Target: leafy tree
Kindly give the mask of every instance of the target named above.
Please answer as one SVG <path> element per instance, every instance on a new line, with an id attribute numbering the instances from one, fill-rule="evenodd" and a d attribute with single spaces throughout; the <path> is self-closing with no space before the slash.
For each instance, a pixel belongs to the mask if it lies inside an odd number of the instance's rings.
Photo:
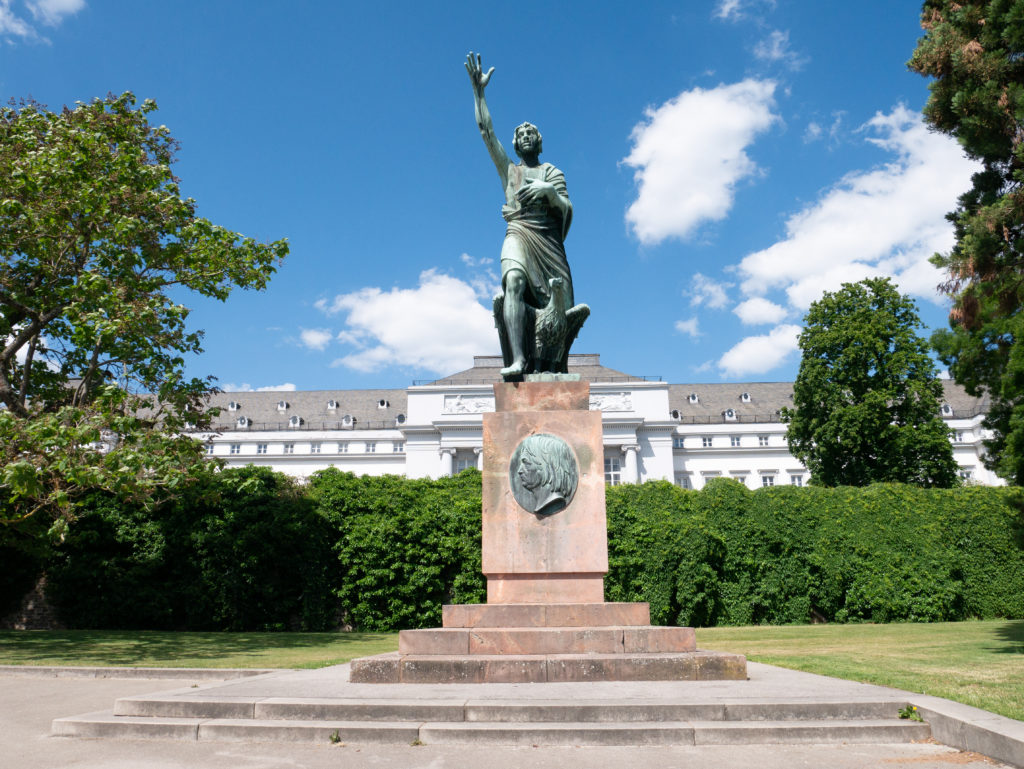
<path id="1" fill-rule="evenodd" d="M 968 155 L 982 163 L 982 170 L 974 175 L 972 187 L 960 197 L 957 209 L 947 216 L 955 225 L 956 245 L 948 254 L 938 254 L 931 260 L 948 274 L 940 288 L 954 300 L 949 329 L 936 332 L 931 341 L 956 381 L 974 396 L 989 392 L 992 405 L 983 425 L 993 431 L 987 464 L 1005 479 L 1018 484 L 1024 482 L 1024 326 L 1019 307 L 1024 296 L 1024 84 L 1024 0 L 926 0 L 921 21 L 926 34 L 921 38 L 908 66 L 932 78 L 931 95 L 924 111 L 926 119 L 937 129 L 956 137 Z"/>
<path id="2" fill-rule="evenodd" d="M 842 286 L 836 293 L 827 293 L 810 307 L 798 342 L 803 355 L 794 388 L 794 409 L 783 409 L 783 420 L 789 423 L 787 438 L 790 451 L 809 468 L 814 483 L 826 486 L 861 486 L 876 482 L 904 482 L 929 487 L 951 487 L 958 479 L 947 428 L 938 413 L 942 391 L 926 341 L 915 332 L 921 326 L 913 301 L 901 295 L 887 279 L 876 278 Z"/>
<path id="3" fill-rule="evenodd" d="M 202 334 L 185 328 L 189 310 L 170 295 L 185 289 L 224 301 L 234 287 L 262 289 L 288 249 L 284 240 L 264 245 L 198 217 L 194 200 L 182 198 L 171 165 L 177 145 L 167 128 L 148 123 L 157 105 L 149 99 L 137 107 L 133 94 L 127 93 L 52 112 L 29 100 L 0 108 L 0 447 L 0 541 L 11 538 L 39 516 L 55 522 L 59 534 L 73 514 L 76 499 L 93 489 L 144 502 L 157 490 L 179 487 L 202 468 L 197 443 L 181 433 L 188 423 L 200 428 L 209 418 L 203 403 L 212 381 L 184 377 L 184 354 L 200 352 Z"/>

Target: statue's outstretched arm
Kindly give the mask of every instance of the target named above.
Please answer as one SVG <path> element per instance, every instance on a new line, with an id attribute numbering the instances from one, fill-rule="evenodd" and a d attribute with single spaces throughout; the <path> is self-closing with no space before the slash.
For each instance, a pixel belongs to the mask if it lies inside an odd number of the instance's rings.
<path id="1" fill-rule="evenodd" d="M 496 135 L 484 94 L 484 90 L 496 68 L 492 67 L 484 74 L 480 54 L 475 55 L 471 51 L 467 57 L 466 68 L 471 80 L 474 96 L 476 121 L 487 149 L 498 171 L 504 192 L 508 182 L 507 176 L 510 159 Z"/>

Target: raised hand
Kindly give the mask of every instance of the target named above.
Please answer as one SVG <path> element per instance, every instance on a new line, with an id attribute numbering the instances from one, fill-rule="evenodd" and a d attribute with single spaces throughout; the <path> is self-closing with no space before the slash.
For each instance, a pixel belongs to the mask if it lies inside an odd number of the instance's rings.
<path id="1" fill-rule="evenodd" d="M 481 55 L 470 52 L 467 56 L 466 68 L 471 80 L 475 93 L 481 96 L 492 75 L 495 70 L 493 66 L 484 74 L 482 66 Z"/>

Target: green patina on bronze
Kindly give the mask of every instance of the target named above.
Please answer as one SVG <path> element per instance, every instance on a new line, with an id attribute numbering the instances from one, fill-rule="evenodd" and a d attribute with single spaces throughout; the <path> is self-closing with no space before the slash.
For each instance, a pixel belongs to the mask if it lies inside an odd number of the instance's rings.
<path id="1" fill-rule="evenodd" d="M 569 445 L 559 437 L 549 434 L 541 433 L 529 436 L 519 443 L 510 460 L 509 481 L 513 496 L 519 505 L 529 512 L 544 516 L 554 514 L 566 508 L 571 501 L 578 487 L 579 473 L 577 461 Z"/>
<path id="2" fill-rule="evenodd" d="M 505 381 L 522 381 L 524 375 L 544 372 L 566 373 L 569 349 L 590 312 L 586 304 L 574 305 L 572 279 L 564 248 L 564 240 L 571 224 L 573 211 L 562 172 L 550 163 L 541 163 L 542 137 L 536 126 L 526 122 L 515 128 L 513 146 L 522 163 L 513 163 L 495 134 L 484 91 L 494 71 L 493 66 L 484 74 L 480 54 L 467 56 L 466 68 L 473 87 L 476 120 L 487 149 L 501 179 L 505 197 L 502 215 L 508 224 L 501 253 L 502 291 L 494 300 L 494 317 L 502 348 L 504 367 L 501 372 Z"/>

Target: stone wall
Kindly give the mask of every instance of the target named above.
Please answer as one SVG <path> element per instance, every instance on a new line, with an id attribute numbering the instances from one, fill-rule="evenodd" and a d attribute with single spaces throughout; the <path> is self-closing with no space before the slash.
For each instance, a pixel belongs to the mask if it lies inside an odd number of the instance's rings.
<path id="1" fill-rule="evenodd" d="M 0 629 L 27 630 L 50 630 L 63 629 L 52 606 L 47 600 L 45 594 L 46 576 L 42 575 L 36 584 L 23 598 L 18 608 L 14 611 L 0 619 Z"/>

